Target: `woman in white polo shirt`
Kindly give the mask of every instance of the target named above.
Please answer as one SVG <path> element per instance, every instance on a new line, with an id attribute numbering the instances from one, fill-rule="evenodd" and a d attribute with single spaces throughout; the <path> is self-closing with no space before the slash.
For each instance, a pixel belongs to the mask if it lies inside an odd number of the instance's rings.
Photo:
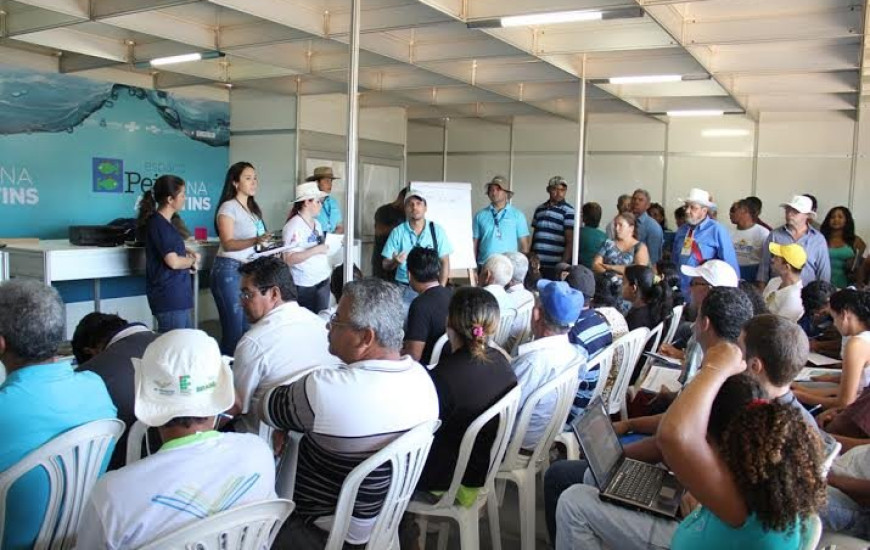
<path id="1" fill-rule="evenodd" d="M 284 254 L 284 259 L 290 267 L 294 282 L 297 288 L 297 300 L 300 305 L 316 313 L 329 307 L 330 292 L 329 285 L 331 270 L 327 257 L 328 247 L 324 242 L 325 234 L 317 218 L 322 208 L 322 201 L 327 194 L 319 190 L 316 182 L 307 182 L 296 186 L 296 196 L 288 220 L 282 230 L 284 245 L 290 247 Z"/>
<path id="2" fill-rule="evenodd" d="M 257 243 L 268 239 L 261 209 L 254 198 L 258 188 L 258 180 L 254 166 L 246 162 L 237 162 L 228 169 L 215 216 L 215 228 L 221 243 L 210 275 L 210 286 L 217 306 L 222 330 L 221 352 L 232 357 L 237 343 L 248 326 L 239 298 L 240 280 L 239 267 L 248 261 Z"/>

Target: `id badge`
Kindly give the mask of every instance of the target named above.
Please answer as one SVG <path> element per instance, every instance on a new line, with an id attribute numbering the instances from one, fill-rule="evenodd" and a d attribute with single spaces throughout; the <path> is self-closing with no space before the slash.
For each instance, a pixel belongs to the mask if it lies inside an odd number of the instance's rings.
<path id="1" fill-rule="evenodd" d="M 694 242 L 694 237 L 687 234 L 682 247 L 681 252 L 681 257 L 686 257 L 691 256 Z"/>
<path id="2" fill-rule="evenodd" d="M 255 228 L 257 237 L 258 236 L 260 236 L 266 233 L 266 228 L 264 223 L 263 220 L 259 219 L 255 222 Z"/>

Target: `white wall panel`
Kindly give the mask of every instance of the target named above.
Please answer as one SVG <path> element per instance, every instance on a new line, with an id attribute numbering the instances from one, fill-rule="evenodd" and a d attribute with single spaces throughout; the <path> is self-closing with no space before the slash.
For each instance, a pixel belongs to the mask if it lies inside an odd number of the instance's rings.
<path id="1" fill-rule="evenodd" d="M 295 127 L 296 98 L 291 96 L 275 94 L 253 90 L 241 89 L 232 91 L 230 95 L 231 123 L 233 132 L 281 129 L 291 129 Z"/>
<path id="2" fill-rule="evenodd" d="M 472 207 L 474 211 L 487 205 L 489 201 L 484 191 L 484 183 L 491 180 L 496 175 L 507 175 L 509 159 L 507 152 L 499 153 L 464 155 L 466 154 L 448 154 L 447 165 L 447 176 L 446 181 L 471 183 L 472 187 Z"/>
<path id="3" fill-rule="evenodd" d="M 653 202 L 662 202 L 663 155 L 592 154 L 587 157 L 585 182 L 587 186 L 584 197 L 586 202 L 598 202 L 602 208 L 602 227 L 616 215 L 616 203 L 618 196 L 624 193 L 632 193 L 634 189 L 643 188 L 649 192 Z"/>
<path id="4" fill-rule="evenodd" d="M 778 205 L 789 200 L 793 194 L 812 193 L 819 201 L 819 215 L 822 220 L 828 209 L 834 206 L 847 204 L 851 167 L 851 159 L 847 158 L 794 158 L 758 158 L 758 180 L 757 193 L 764 203 L 764 220 L 773 225 L 783 222 L 783 212 Z"/>
<path id="5" fill-rule="evenodd" d="M 667 192 L 665 205 L 669 220 L 673 220 L 673 210 L 683 204 L 677 200 L 685 197 L 691 187 L 699 187 L 711 193 L 719 208 L 720 213 L 719 220 L 729 226 L 728 211 L 733 202 L 749 195 L 751 191 L 752 158 L 705 157 L 697 156 L 673 156 L 669 157 Z"/>
<path id="6" fill-rule="evenodd" d="M 668 128 L 668 152 L 698 152 L 753 155 L 755 126 L 753 121 L 741 116 L 724 116 L 720 117 L 691 119 L 671 119 Z"/>
<path id="7" fill-rule="evenodd" d="M 555 152 L 550 154 L 538 153 L 519 153 L 515 154 L 513 185 L 516 193 L 513 199 L 513 204 L 522 210 L 529 218 L 537 206 L 549 198 L 546 189 L 549 178 L 555 175 L 562 175 L 569 184 L 568 195 L 568 202 L 574 204 L 576 173 L 576 153 Z"/>
<path id="8" fill-rule="evenodd" d="M 269 230 L 279 230 L 283 225 L 289 211 L 289 202 L 294 196 L 296 183 L 294 162 L 295 148 L 295 135 L 291 134 L 235 135 L 231 136 L 230 153 L 230 162 L 246 161 L 252 163 L 256 168 L 259 180 L 259 188 L 257 194 L 257 202 L 262 208 L 266 225 Z"/>

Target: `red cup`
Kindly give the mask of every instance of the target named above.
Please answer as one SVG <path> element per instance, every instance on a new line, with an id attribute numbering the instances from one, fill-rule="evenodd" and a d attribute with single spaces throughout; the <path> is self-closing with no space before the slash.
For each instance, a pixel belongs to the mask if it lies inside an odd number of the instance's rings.
<path id="1" fill-rule="evenodd" d="M 207 240 L 208 236 L 207 227 L 195 227 L 194 232 L 195 240 L 199 241 L 203 241 Z"/>

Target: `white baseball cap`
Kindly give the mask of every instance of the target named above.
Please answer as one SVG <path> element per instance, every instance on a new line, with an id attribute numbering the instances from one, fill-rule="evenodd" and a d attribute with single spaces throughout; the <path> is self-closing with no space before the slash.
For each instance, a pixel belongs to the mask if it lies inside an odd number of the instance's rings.
<path id="1" fill-rule="evenodd" d="M 812 201 L 810 198 L 803 195 L 794 195 L 789 203 L 780 203 L 780 207 L 789 207 L 803 214 L 807 214 L 811 216 L 815 216 L 815 213 L 812 209 Z"/>
<path id="2" fill-rule="evenodd" d="M 708 192 L 698 188 L 691 188 L 686 198 L 678 198 L 678 202 L 689 203 L 695 203 L 710 208 L 716 208 L 716 204 L 712 201 L 709 193 Z"/>
<path id="3" fill-rule="evenodd" d="M 730 264 L 721 260 L 710 260 L 699 266 L 695 267 L 685 265 L 681 266 L 681 272 L 685 275 L 691 277 L 698 277 L 702 278 L 712 286 L 717 287 L 738 287 L 739 279 L 737 273 Z"/>
<path id="4" fill-rule="evenodd" d="M 132 358 L 135 371 L 135 402 L 134 411 L 137 418 L 145 424 L 153 427 L 162 426 L 175 417 L 207 417 L 214 416 L 232 407 L 235 398 L 234 393 L 233 378 L 228 359 L 221 356 L 217 342 L 203 331 L 191 329 L 177 329 L 161 335 L 147 347 L 141 359 Z"/>

